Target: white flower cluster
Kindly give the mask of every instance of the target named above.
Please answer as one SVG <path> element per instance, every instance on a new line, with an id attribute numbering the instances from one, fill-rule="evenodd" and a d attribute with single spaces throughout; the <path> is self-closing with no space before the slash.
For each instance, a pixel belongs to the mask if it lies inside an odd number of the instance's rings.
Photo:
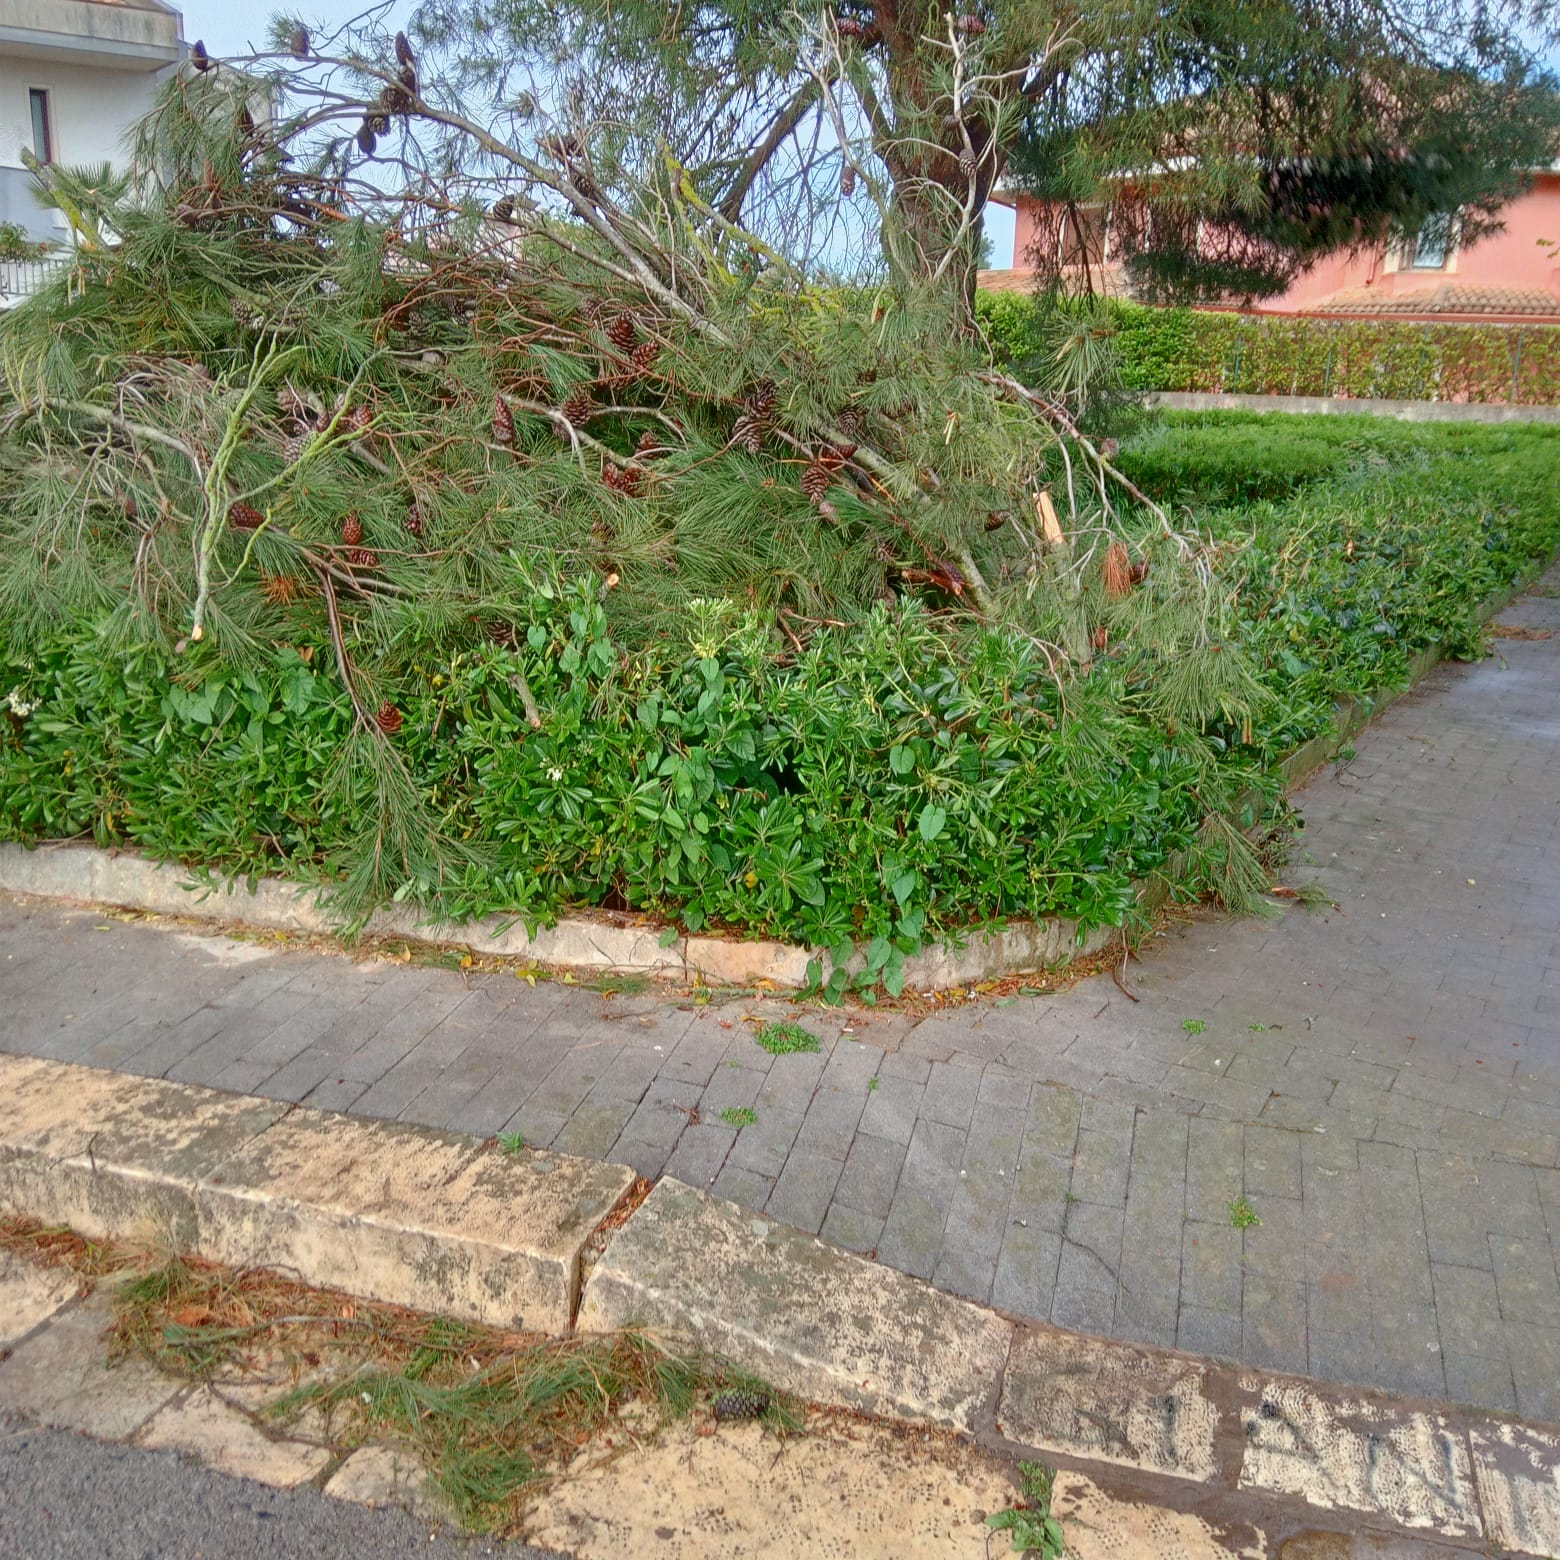
<path id="1" fill-rule="evenodd" d="M 6 696 L 6 707 L 10 713 L 20 718 L 24 718 L 34 712 L 38 707 L 39 701 L 28 702 L 23 699 L 21 687 L 17 686 L 12 688 Z"/>

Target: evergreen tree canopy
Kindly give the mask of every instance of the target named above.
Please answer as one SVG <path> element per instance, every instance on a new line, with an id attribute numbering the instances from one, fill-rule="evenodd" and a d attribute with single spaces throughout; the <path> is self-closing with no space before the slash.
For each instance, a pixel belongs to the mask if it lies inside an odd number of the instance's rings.
<path id="1" fill-rule="evenodd" d="M 964 280 L 978 253 L 981 213 L 998 180 L 1010 180 L 1064 210 L 1132 190 L 1118 233 L 1149 290 L 1187 295 L 1271 293 L 1318 254 L 1417 229 L 1428 214 L 1458 212 L 1469 238 L 1486 230 L 1531 169 L 1555 157 L 1556 97 L 1539 61 L 1556 23 L 1552 0 L 1269 0 L 1235 6 L 1223 0 L 1090 0 L 1083 5 L 1040 0 L 845 0 L 820 8 L 773 0 L 430 0 L 417 12 L 416 35 L 459 59 L 462 90 L 546 107 L 588 146 L 638 176 L 669 151 L 710 203 L 802 261 Z M 1212 222 L 1219 240 L 1198 249 L 1197 226 Z"/>

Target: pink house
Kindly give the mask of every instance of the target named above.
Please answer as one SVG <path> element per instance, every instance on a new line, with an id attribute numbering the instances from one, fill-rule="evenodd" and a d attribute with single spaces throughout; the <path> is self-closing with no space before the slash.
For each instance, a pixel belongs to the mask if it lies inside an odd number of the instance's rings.
<path id="1" fill-rule="evenodd" d="M 1535 173 L 1532 188 L 1503 210 L 1504 230 L 1459 248 L 1449 223 L 1436 231 L 1426 228 L 1416 241 L 1322 259 L 1302 274 L 1286 292 L 1255 304 L 1255 312 L 1357 318 L 1391 317 L 1431 321 L 1560 322 L 1560 163 Z M 1001 191 L 992 198 L 1015 209 L 1015 250 L 1009 268 L 980 272 L 979 285 L 992 290 L 1029 290 L 1033 275 L 1031 254 L 1043 231 L 1047 243 L 1060 243 L 1065 267 L 1091 270 L 1096 290 L 1125 292 L 1124 274 L 1111 252 L 1111 212 L 1107 204 L 1085 208 L 1077 219 L 1068 218 L 1059 237 L 1031 197 Z"/>

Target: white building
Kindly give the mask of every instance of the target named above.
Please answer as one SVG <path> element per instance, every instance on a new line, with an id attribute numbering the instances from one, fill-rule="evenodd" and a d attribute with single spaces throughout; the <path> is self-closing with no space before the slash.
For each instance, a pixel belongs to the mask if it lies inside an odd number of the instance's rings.
<path id="1" fill-rule="evenodd" d="M 42 161 L 74 165 L 124 162 L 126 134 L 152 105 L 159 81 L 184 55 L 181 13 L 158 0 L 0 0 L 0 222 L 15 223 L 39 241 L 64 239 L 67 229 L 63 215 L 40 207 L 20 154 L 25 147 Z"/>

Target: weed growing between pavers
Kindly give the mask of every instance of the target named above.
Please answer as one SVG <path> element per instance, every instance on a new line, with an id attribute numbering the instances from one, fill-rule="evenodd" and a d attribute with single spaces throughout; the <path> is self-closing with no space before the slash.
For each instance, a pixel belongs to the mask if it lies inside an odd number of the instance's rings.
<path id="1" fill-rule="evenodd" d="M 526 1143 L 523 1134 L 516 1133 L 498 1133 L 496 1140 L 501 1151 L 508 1155 L 517 1155 L 525 1149 Z"/>
<path id="2" fill-rule="evenodd" d="M 1197 1035 L 1205 1032 L 1208 1028 L 1206 1021 L 1195 1018 L 1188 1018 L 1183 1020 L 1182 1025 L 1183 1030 L 1189 1035 Z"/>
<path id="3" fill-rule="evenodd" d="M 1242 1230 L 1258 1227 L 1263 1222 L 1248 1199 L 1242 1194 L 1233 1199 L 1229 1205 L 1229 1218 L 1232 1226 Z"/>
<path id="4" fill-rule="evenodd" d="M 745 1127 L 755 1125 L 758 1119 L 756 1111 L 751 1107 L 744 1106 L 740 1107 L 732 1106 L 720 1111 L 720 1119 L 728 1125 L 740 1130 Z"/>
<path id="5" fill-rule="evenodd" d="M 1013 1551 L 1037 1554 L 1043 1560 L 1057 1560 L 1066 1552 L 1062 1525 L 1051 1511 L 1055 1471 L 1036 1461 L 1021 1461 L 1018 1466 L 1025 1504 L 991 1514 L 986 1520 L 990 1530 L 1006 1532 L 1011 1536 Z"/>
<path id="6" fill-rule="evenodd" d="M 815 1053 L 821 1051 L 821 1043 L 818 1037 L 799 1024 L 788 1021 L 765 1022 L 759 1026 L 754 1037 L 756 1043 L 764 1050 L 775 1056 L 799 1053 Z"/>
<path id="7" fill-rule="evenodd" d="M 718 1420 L 757 1420 L 768 1432 L 784 1436 L 803 1430 L 803 1407 L 752 1374 L 637 1331 L 557 1339 L 491 1329 L 320 1290 L 265 1271 L 228 1269 L 190 1258 L 158 1256 L 17 1219 L 0 1223 L 0 1248 L 78 1273 L 85 1287 L 115 1278 L 110 1357 L 140 1356 L 167 1374 L 224 1388 L 277 1388 L 258 1416 L 281 1429 L 310 1414 L 339 1455 L 370 1441 L 390 1441 L 416 1454 L 454 1517 L 473 1531 L 516 1532 L 527 1500 L 596 1436 L 626 1418 L 637 1441 L 652 1437 L 664 1426 L 697 1414 L 712 1432 Z"/>

